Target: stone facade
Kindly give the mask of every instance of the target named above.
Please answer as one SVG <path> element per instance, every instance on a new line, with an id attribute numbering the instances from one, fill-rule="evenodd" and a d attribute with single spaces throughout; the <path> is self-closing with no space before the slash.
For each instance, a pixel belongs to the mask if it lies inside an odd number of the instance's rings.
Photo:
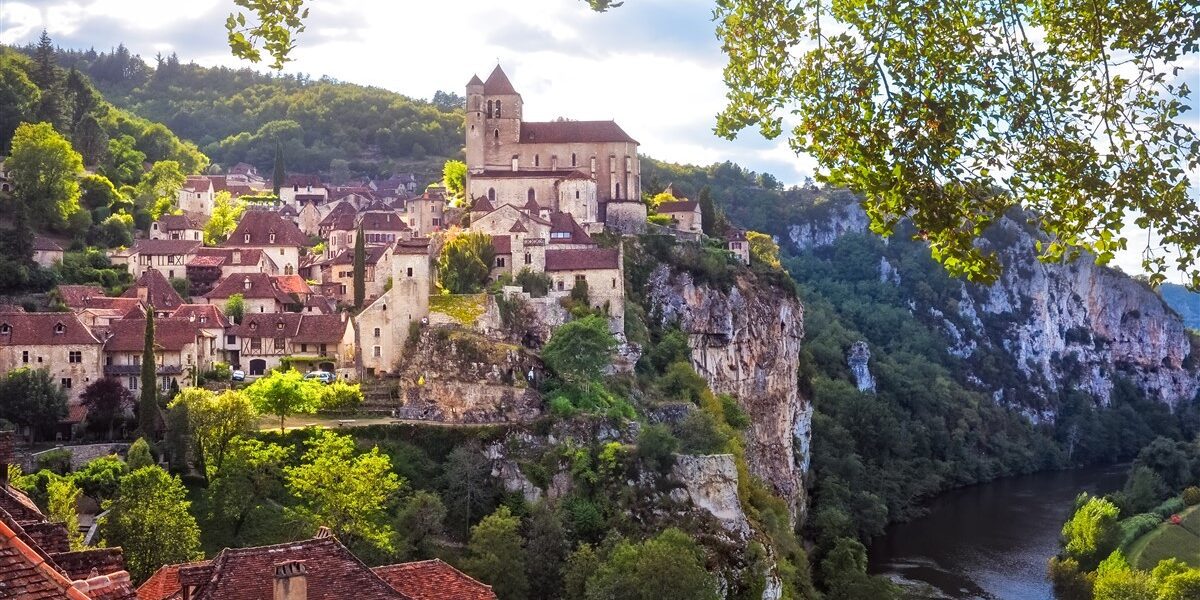
<path id="1" fill-rule="evenodd" d="M 409 242 L 397 244 L 390 259 L 392 267 L 392 287 L 361 312 L 356 320 L 362 368 L 369 374 L 395 373 L 400 366 L 400 358 L 409 335 L 410 324 L 427 319 L 429 312 L 429 297 L 432 287 L 432 270 L 427 244 Z"/>

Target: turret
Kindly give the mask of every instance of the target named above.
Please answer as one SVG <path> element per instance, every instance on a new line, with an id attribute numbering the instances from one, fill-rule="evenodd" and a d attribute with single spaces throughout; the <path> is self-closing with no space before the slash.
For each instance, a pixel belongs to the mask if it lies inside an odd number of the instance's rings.
<path id="1" fill-rule="evenodd" d="M 476 74 L 466 86 L 467 109 L 466 116 L 466 162 L 470 171 L 482 171 L 484 163 L 484 140 L 486 125 L 484 121 L 485 116 L 484 83 Z"/>

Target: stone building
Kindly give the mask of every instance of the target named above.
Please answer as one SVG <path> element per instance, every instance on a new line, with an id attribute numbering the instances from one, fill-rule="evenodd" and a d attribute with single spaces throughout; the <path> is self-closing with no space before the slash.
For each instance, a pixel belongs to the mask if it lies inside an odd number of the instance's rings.
<path id="1" fill-rule="evenodd" d="M 67 394 L 70 407 L 78 406 L 80 394 L 87 385 L 102 376 L 101 367 L 102 361 L 101 342 L 74 313 L 29 313 L 18 311 L 0 313 L 0 373 L 6 373 L 19 368 L 47 369 L 53 381 L 57 381 Z"/>
<path id="2" fill-rule="evenodd" d="M 726 248 L 741 262 L 746 265 L 750 265 L 750 256 L 749 243 L 745 230 L 736 229 L 732 229 L 725 234 Z"/>
<path id="3" fill-rule="evenodd" d="M 64 256 L 64 251 L 61 245 L 49 238 L 38 235 L 33 238 L 33 261 L 43 268 L 50 268 L 56 263 L 61 263 Z"/>
<path id="4" fill-rule="evenodd" d="M 544 207 L 571 213 L 582 222 L 602 221 L 607 201 L 641 197 L 638 143 L 613 121 L 584 121 L 562 120 L 546 122 L 524 121 L 523 99 L 498 65 L 486 81 L 473 77 L 466 87 L 467 104 L 466 133 L 467 193 L 470 198 L 486 197 L 495 207 L 505 203 L 520 206 L 531 200 Z"/>
<path id="5" fill-rule="evenodd" d="M 156 221 L 152 222 L 149 237 L 153 239 L 161 239 L 184 240 L 203 241 L 203 228 L 204 216 L 194 213 L 185 212 L 177 215 L 163 215 Z"/>
<path id="6" fill-rule="evenodd" d="M 679 231 L 700 234 L 702 230 L 702 213 L 698 202 L 687 200 L 662 202 L 657 209 L 658 214 L 669 216 L 673 227 Z"/>
<path id="7" fill-rule="evenodd" d="M 202 245 L 200 240 L 175 239 L 139 239 L 128 249 L 129 257 L 127 265 L 129 271 L 135 278 L 139 277 L 148 269 L 156 270 L 168 279 L 183 278 L 186 272 L 186 265 Z"/>
<path id="8" fill-rule="evenodd" d="M 392 248 L 392 287 L 361 312 L 356 319 L 359 335 L 362 365 L 368 375 L 396 372 L 405 342 L 409 337 L 410 324 L 422 322 L 429 315 L 429 297 L 432 287 L 432 272 L 427 239 L 416 238 L 399 242 Z"/>
<path id="9" fill-rule="evenodd" d="M 160 390 L 167 391 L 174 386 L 181 388 L 194 383 L 196 373 L 211 369 L 214 359 L 221 356 L 222 348 L 218 348 L 219 338 L 200 328 L 196 322 L 188 318 L 157 318 L 154 323 L 154 333 L 157 385 Z M 135 392 L 147 383 L 141 380 L 141 362 L 144 349 L 146 318 L 126 318 L 111 323 L 110 334 L 104 342 L 104 363 L 103 372 L 105 376 L 117 378 L 131 391 Z"/>
<path id="10" fill-rule="evenodd" d="M 298 270 L 301 253 L 308 243 L 308 239 L 294 222 L 283 217 L 273 210 L 252 209 L 245 212 L 237 227 L 222 247 L 240 249 L 258 249 L 266 253 L 285 275 L 295 274 Z"/>
<path id="11" fill-rule="evenodd" d="M 188 176 L 184 184 L 177 193 L 176 205 L 186 212 L 198 213 L 207 216 L 212 214 L 215 203 L 216 190 L 213 180 L 206 176 Z"/>
<path id="12" fill-rule="evenodd" d="M 231 297 L 239 294 L 243 297 L 244 314 L 259 313 L 275 313 L 284 311 L 287 307 L 304 303 L 300 299 L 293 297 L 283 290 L 275 279 L 264 273 L 248 273 L 229 276 L 222 280 L 207 294 L 203 297 L 205 303 L 224 307 Z"/>
<path id="13" fill-rule="evenodd" d="M 593 308 L 605 311 L 608 316 L 611 330 L 617 333 L 624 333 L 624 282 L 620 249 L 584 248 L 562 249 L 550 248 L 545 251 L 545 272 L 551 279 L 553 290 L 557 292 L 569 291 L 582 282 L 586 282 L 589 303 Z"/>

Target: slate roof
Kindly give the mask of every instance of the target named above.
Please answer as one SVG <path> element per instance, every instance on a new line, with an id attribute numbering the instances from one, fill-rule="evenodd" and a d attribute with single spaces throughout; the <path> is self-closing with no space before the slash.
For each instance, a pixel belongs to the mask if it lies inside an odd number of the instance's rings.
<path id="1" fill-rule="evenodd" d="M 245 212 L 237 227 L 224 244 L 225 247 L 251 246 L 303 246 L 307 244 L 308 239 L 292 221 L 284 218 L 275 211 L 252 209 Z M 270 236 L 273 232 L 275 238 L 272 243 Z M 245 238 L 249 233 L 249 241 Z"/>
<path id="2" fill-rule="evenodd" d="M 382 258 L 393 247 L 386 245 L 369 245 L 365 247 L 365 265 L 376 265 Z M 343 250 L 324 264 L 332 265 L 352 265 L 354 258 L 354 251 L 352 248 Z"/>
<path id="3" fill-rule="evenodd" d="M 408 225 L 397 215 L 389 210 L 388 212 L 370 212 L 362 214 L 359 221 L 359 225 L 366 231 L 390 231 L 401 232 L 410 230 Z"/>
<path id="4" fill-rule="evenodd" d="M 192 259 L 188 261 L 188 266 L 254 266 L 258 265 L 264 254 L 263 250 L 258 248 L 220 248 L 204 247 L 198 249 Z M 235 257 L 241 259 L 235 261 Z"/>
<path id="5" fill-rule="evenodd" d="M 495 210 L 494 205 L 490 202 L 486 196 L 481 196 L 476 198 L 471 207 L 469 212 L 491 212 Z"/>
<path id="6" fill-rule="evenodd" d="M 0 315 L 0 346 L 28 347 L 49 345 L 53 346 L 68 345 L 96 345 L 100 342 L 75 314 L 70 312 L 56 313 L 33 313 L 19 312 Z"/>
<path id="7" fill-rule="evenodd" d="M 197 325 L 185 318 L 155 318 L 154 323 L 154 339 L 156 348 L 172 352 L 182 351 L 187 345 L 195 343 L 197 335 Z M 113 322 L 110 327 L 111 335 L 104 343 L 105 352 L 139 352 L 144 349 L 146 318 L 126 318 Z"/>
<path id="8" fill-rule="evenodd" d="M 638 142 L 630 136 L 614 121 L 576 121 L 522 122 L 520 128 L 520 143 L 579 143 L 618 142 L 638 144 Z"/>
<path id="9" fill-rule="evenodd" d="M 183 299 L 166 278 L 157 269 L 147 268 L 138 278 L 133 286 L 126 290 L 122 297 L 138 299 L 144 298 L 149 304 L 160 310 L 173 309 L 184 303 Z M 145 290 L 144 297 L 140 290 Z"/>
<path id="10" fill-rule="evenodd" d="M 319 227 L 330 227 L 337 223 L 338 219 L 343 218 L 343 215 L 348 215 L 352 217 L 358 213 L 353 205 L 348 202 L 340 201 L 332 207 L 327 215 L 319 222 Z"/>
<path id="11" fill-rule="evenodd" d="M 594 243 L 590 237 L 569 213 L 557 211 L 551 214 L 550 244 L 590 244 Z M 555 237 L 555 233 L 569 233 L 570 237 Z"/>
<path id="12" fill-rule="evenodd" d="M 490 587 L 472 578 L 439 559 L 376 567 L 372 570 L 392 587 L 412 600 L 496 600 L 497 596 Z"/>
<path id="13" fill-rule="evenodd" d="M 511 237 L 506 235 L 501 236 L 491 236 L 491 242 L 496 255 L 512 255 L 512 250 Z"/>
<path id="14" fill-rule="evenodd" d="M 619 269 L 619 253 L 617 249 L 593 248 L 587 249 L 565 249 L 559 250 L 549 249 L 545 253 L 546 272 L 609 269 Z"/>
<path id="15" fill-rule="evenodd" d="M 508 78 L 499 64 L 497 65 L 484 83 L 484 93 L 488 95 L 518 95 Z"/>
<path id="16" fill-rule="evenodd" d="M 408 254 L 417 255 L 429 255 L 429 238 L 413 238 L 408 240 L 398 240 L 394 247 L 393 253 L 400 255 Z"/>

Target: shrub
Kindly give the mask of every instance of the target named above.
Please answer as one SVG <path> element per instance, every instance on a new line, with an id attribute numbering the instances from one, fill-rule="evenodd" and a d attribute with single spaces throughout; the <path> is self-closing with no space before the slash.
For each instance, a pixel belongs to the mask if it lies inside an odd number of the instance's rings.
<path id="1" fill-rule="evenodd" d="M 1168 499 L 1158 506 L 1154 508 L 1151 512 L 1164 519 L 1180 512 L 1186 507 L 1183 499 L 1177 497 Z"/>
<path id="2" fill-rule="evenodd" d="M 1183 491 L 1182 496 L 1183 503 L 1189 506 L 1194 506 L 1200 504 L 1200 487 L 1194 486 L 1190 486 Z"/>
<path id="3" fill-rule="evenodd" d="M 1154 529 L 1163 519 L 1157 515 L 1152 513 L 1142 513 L 1121 521 L 1120 526 L 1122 538 L 1119 547 L 1126 548 L 1144 534 Z"/>
<path id="4" fill-rule="evenodd" d="M 515 283 L 521 286 L 523 291 L 529 294 L 534 298 L 546 297 L 552 285 L 552 281 L 550 277 L 544 273 L 538 272 L 534 272 L 527 268 L 523 268 L 517 275 L 515 279 Z"/>
<path id="5" fill-rule="evenodd" d="M 729 439 L 721 430 L 715 418 L 710 414 L 701 410 L 693 410 L 688 415 L 678 426 L 677 433 L 681 443 L 681 451 L 688 454 L 713 454 L 727 452 Z"/>
<path id="6" fill-rule="evenodd" d="M 37 464 L 38 470 L 48 470 L 60 475 L 64 475 L 71 471 L 71 462 L 72 454 L 70 450 L 63 448 L 58 448 L 40 454 L 37 458 Z"/>
<path id="7" fill-rule="evenodd" d="M 640 431 L 637 443 L 637 455 L 647 468 L 665 473 L 674 465 L 674 454 L 679 447 L 680 442 L 670 431 L 666 426 L 659 424 L 646 426 Z"/>

